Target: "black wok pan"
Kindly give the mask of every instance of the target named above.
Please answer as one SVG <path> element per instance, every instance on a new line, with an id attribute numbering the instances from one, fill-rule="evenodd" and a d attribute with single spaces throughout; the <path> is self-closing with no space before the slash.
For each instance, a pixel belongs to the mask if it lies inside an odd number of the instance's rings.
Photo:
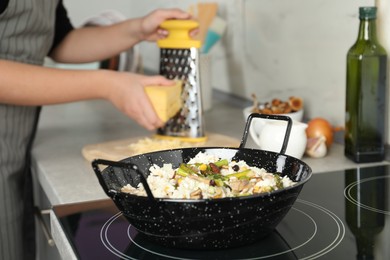
<path id="1" fill-rule="evenodd" d="M 166 150 L 154 152 L 133 156 L 117 162 L 98 159 L 93 161 L 92 165 L 98 179 L 105 192 L 114 202 L 118 208 L 132 225 L 150 240 L 169 247 L 199 249 L 207 249 L 228 248 L 247 244 L 262 238 L 271 233 L 288 212 L 298 196 L 304 184 L 308 181 L 312 174 L 311 168 L 303 162 L 293 157 L 284 154 L 286 150 L 292 123 L 291 119 L 287 116 L 265 115 L 253 113 L 248 117 L 241 142 L 239 148 L 203 147 Z M 155 198 L 150 190 L 146 180 L 150 167 L 154 164 L 161 166 L 165 163 L 171 163 L 175 169 L 182 162 L 186 163 L 201 151 L 211 154 L 215 154 L 224 159 L 244 160 L 248 165 L 264 168 L 270 172 L 278 173 L 282 176 L 286 175 L 298 183 L 291 187 L 269 193 L 247 196 L 216 199 L 179 199 Z M 286 133 L 280 153 L 255 149 L 245 148 L 249 128 L 253 118 L 261 118 L 287 121 Z M 141 181 L 147 192 L 148 196 L 144 197 L 121 192 L 121 187 L 129 183 L 135 188 Z M 101 171 L 99 165 L 109 165 Z"/>

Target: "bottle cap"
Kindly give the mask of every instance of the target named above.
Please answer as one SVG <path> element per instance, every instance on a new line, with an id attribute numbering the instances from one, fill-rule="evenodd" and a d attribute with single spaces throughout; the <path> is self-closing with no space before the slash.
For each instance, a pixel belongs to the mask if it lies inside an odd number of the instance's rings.
<path id="1" fill-rule="evenodd" d="M 362 19 L 375 19 L 376 17 L 377 8 L 375 7 L 360 7 L 359 10 L 359 18 Z"/>

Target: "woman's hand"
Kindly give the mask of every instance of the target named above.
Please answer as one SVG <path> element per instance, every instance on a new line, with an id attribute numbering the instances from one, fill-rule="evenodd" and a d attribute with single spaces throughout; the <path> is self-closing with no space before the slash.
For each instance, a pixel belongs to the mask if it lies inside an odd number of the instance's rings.
<path id="1" fill-rule="evenodd" d="M 163 126 L 164 122 L 158 117 L 144 89 L 145 86 L 156 85 L 161 85 L 161 87 L 173 85 L 175 81 L 169 80 L 162 76 L 147 76 L 123 72 L 112 72 L 116 75 L 108 75 L 113 78 L 112 87 L 107 95 L 109 100 L 121 111 L 126 115 L 136 121 L 140 125 L 149 130 L 153 130 L 159 127 Z"/>
<path id="2" fill-rule="evenodd" d="M 169 80 L 162 76 L 147 76 L 125 72 L 119 72 L 108 70 L 75 70 L 59 69 L 19 63 L 19 62 L 0 60 L 0 82 L 0 103 L 27 106 L 38 106 L 64 103 L 96 99 L 104 99 L 111 102 L 115 107 L 129 117 L 133 119 L 141 126 L 149 130 L 153 130 L 164 125 L 164 123 L 157 115 L 143 87 L 153 85 L 159 85 L 162 87 L 175 85 L 175 81 Z M 22 70 L 24 77 L 19 77 Z"/>
<path id="3" fill-rule="evenodd" d="M 162 22 L 169 19 L 190 19 L 192 15 L 179 9 L 158 9 L 145 16 L 141 20 L 141 33 L 143 40 L 150 41 L 156 41 L 164 38 L 168 35 L 168 31 L 165 30 L 159 27 Z"/>
<path id="4" fill-rule="evenodd" d="M 168 31 L 160 28 L 160 24 L 164 21 L 170 19 L 191 19 L 191 15 L 179 9 L 158 9 L 143 17 L 126 20 L 109 26 L 83 27 L 71 31 L 54 50 L 50 53 L 50 57 L 56 61 L 66 63 L 84 63 L 107 59 L 113 57 L 122 52 L 127 50 L 136 44 L 143 41 L 155 41 L 164 38 L 168 35 Z M 195 29 L 190 32 L 190 36 L 194 36 L 199 30 Z"/>

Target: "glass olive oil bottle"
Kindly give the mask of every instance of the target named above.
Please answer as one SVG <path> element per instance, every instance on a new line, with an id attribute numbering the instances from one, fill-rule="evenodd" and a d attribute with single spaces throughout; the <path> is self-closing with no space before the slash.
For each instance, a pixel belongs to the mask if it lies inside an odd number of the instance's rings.
<path id="1" fill-rule="evenodd" d="M 380 161 L 384 159 L 384 153 L 385 109 L 387 90 L 387 54 L 385 50 L 379 43 L 377 39 L 376 28 L 376 7 L 359 7 L 359 14 L 360 23 L 357 41 L 349 50 L 347 56 L 346 99 L 345 138 L 345 155 L 349 158 L 358 163 Z"/>

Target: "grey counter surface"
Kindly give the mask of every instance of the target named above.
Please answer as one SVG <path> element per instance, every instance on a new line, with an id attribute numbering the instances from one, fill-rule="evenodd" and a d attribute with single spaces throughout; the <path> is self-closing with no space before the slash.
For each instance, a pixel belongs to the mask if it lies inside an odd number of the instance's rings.
<path id="1" fill-rule="evenodd" d="M 154 133 L 146 131 L 131 120 L 116 110 L 111 104 L 104 101 L 87 101 L 61 105 L 43 107 L 39 128 L 33 150 L 33 169 L 34 175 L 48 199 L 51 205 L 81 202 L 108 198 L 100 186 L 89 162 L 83 158 L 81 151 L 85 145 L 141 136 L 147 136 Z M 241 139 L 245 124 L 242 111 L 244 105 L 224 99 L 219 99 L 214 102 L 211 110 L 204 112 L 206 131 L 217 133 Z M 343 146 L 339 144 L 334 144 L 325 158 L 317 159 L 304 157 L 302 160 L 312 167 L 314 174 L 330 171 L 356 167 L 358 165 L 343 157 Z M 55 241 L 64 259 L 73 259 L 69 246 L 57 220 L 52 213 L 51 225 Z M 256 147 L 250 137 L 248 137 L 247 147 Z M 371 164 L 364 164 L 365 167 Z"/>

